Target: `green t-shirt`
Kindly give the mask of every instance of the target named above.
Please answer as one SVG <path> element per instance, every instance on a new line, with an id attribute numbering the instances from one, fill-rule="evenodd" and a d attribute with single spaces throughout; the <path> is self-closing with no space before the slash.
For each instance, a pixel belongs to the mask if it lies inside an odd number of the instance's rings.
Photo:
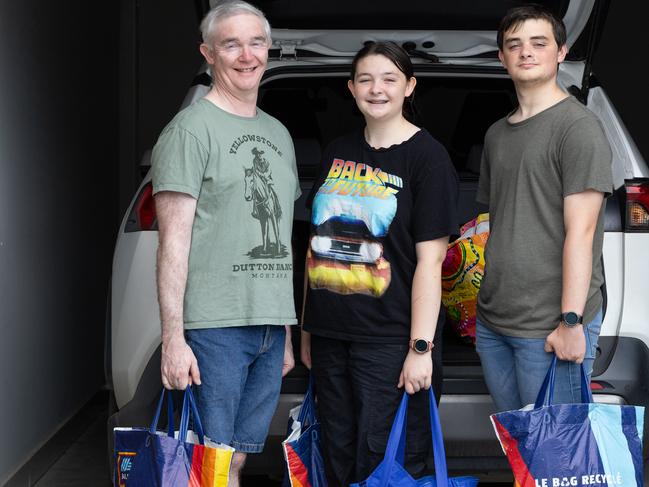
<path id="1" fill-rule="evenodd" d="M 489 327 L 507 336 L 530 338 L 542 338 L 555 329 L 560 320 L 562 287 L 562 255 L 565 236 L 563 209 L 565 196 L 593 189 L 610 195 L 612 189 L 611 150 L 601 125 L 595 115 L 573 97 L 569 97 L 538 114 L 518 123 L 509 123 L 505 117 L 492 125 L 486 135 L 477 199 L 490 207 L 490 234 L 485 253 L 485 273 L 478 297 L 478 318 Z M 601 262 L 603 238 L 603 207 L 598 220 L 593 242 L 592 275 L 584 313 L 584 324 L 592 320 L 602 305 L 601 286 L 604 280 Z"/>
<path id="2" fill-rule="evenodd" d="M 281 123 L 259 109 L 254 117 L 240 117 L 224 111 L 206 99 L 200 99 L 177 114 L 162 132 L 153 150 L 152 159 L 153 192 L 174 191 L 188 194 L 198 200 L 193 224 L 184 307 L 185 329 L 269 324 L 280 325 L 296 323 L 293 295 L 291 237 L 294 201 L 300 194 L 293 144 L 289 133 Z"/>

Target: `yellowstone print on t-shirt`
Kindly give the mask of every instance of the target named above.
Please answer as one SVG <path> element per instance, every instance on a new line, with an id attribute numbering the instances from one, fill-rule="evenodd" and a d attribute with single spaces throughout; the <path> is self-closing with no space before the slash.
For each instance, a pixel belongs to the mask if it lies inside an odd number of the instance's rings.
<path id="1" fill-rule="evenodd" d="M 311 289 L 326 289 L 341 294 L 363 294 L 378 297 L 382 296 L 389 287 L 391 279 L 390 263 L 384 258 L 382 240 L 387 235 L 397 210 L 397 200 L 396 195 L 403 186 L 401 178 L 364 163 L 335 158 L 332 163 L 326 178 L 315 196 L 312 207 L 312 223 L 315 230 L 310 242 L 307 258 L 309 280 Z"/>
<path id="2" fill-rule="evenodd" d="M 286 245 L 280 239 L 280 220 L 282 216 L 282 209 L 274 187 L 274 183 L 269 161 L 264 156 L 264 151 L 254 146 L 251 151 L 254 156 L 250 167 L 244 167 L 244 197 L 245 201 L 251 202 L 252 209 L 251 216 L 259 222 L 261 233 L 261 244 L 252 249 L 247 255 L 254 259 L 265 258 L 283 258 L 289 255 Z"/>

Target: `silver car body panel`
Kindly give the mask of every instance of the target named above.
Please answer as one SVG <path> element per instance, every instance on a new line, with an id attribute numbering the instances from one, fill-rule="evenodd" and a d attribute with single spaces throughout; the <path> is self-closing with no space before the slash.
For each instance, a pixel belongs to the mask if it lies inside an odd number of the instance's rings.
<path id="1" fill-rule="evenodd" d="M 434 48 L 419 48 L 426 52 L 443 58 L 471 57 L 497 50 L 496 31 L 490 30 L 479 31 L 473 30 L 463 30 L 458 21 L 457 30 L 401 30 L 313 29 L 288 29 L 278 28 L 272 29 L 273 48 L 284 49 L 291 54 L 296 47 L 322 55 L 335 57 L 339 56 L 352 57 L 363 43 L 369 41 L 393 41 L 401 44 L 405 42 L 415 42 L 419 47 L 430 43 Z M 568 49 L 575 43 L 589 21 L 596 0 L 571 0 L 563 19 L 566 28 Z M 397 7 L 402 11 L 408 8 L 406 3 Z M 216 0 L 210 0 L 210 5 L 214 6 Z"/>

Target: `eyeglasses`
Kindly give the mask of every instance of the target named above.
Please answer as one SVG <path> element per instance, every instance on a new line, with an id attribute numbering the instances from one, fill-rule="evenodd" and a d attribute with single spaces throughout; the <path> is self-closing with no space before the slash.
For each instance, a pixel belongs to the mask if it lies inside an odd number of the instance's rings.
<path id="1" fill-rule="evenodd" d="M 243 51 L 246 46 L 253 51 L 260 51 L 268 49 L 268 43 L 266 39 L 260 39 L 253 39 L 251 42 L 243 44 L 237 41 L 225 41 L 219 44 L 215 45 L 215 50 L 222 52 L 232 55 L 241 55 Z"/>

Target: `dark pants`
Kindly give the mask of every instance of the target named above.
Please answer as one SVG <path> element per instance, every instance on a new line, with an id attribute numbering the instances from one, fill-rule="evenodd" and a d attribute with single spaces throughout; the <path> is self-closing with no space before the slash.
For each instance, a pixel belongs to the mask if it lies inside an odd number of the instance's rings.
<path id="1" fill-rule="evenodd" d="M 322 445 L 329 487 L 347 487 L 350 483 L 364 480 L 382 461 L 392 423 L 404 390 L 397 388 L 399 377 L 408 349 L 407 343 L 399 344 L 364 343 L 330 339 L 313 335 L 311 344 L 312 370 L 314 376 L 322 439 Z M 410 398 L 407 423 L 406 469 L 416 478 L 426 474 L 426 460 L 430 452 L 431 438 L 429 416 L 428 391 L 421 391 Z M 442 383 L 441 339 L 441 325 L 436 336 L 433 354 L 433 388 L 439 402 Z"/>

